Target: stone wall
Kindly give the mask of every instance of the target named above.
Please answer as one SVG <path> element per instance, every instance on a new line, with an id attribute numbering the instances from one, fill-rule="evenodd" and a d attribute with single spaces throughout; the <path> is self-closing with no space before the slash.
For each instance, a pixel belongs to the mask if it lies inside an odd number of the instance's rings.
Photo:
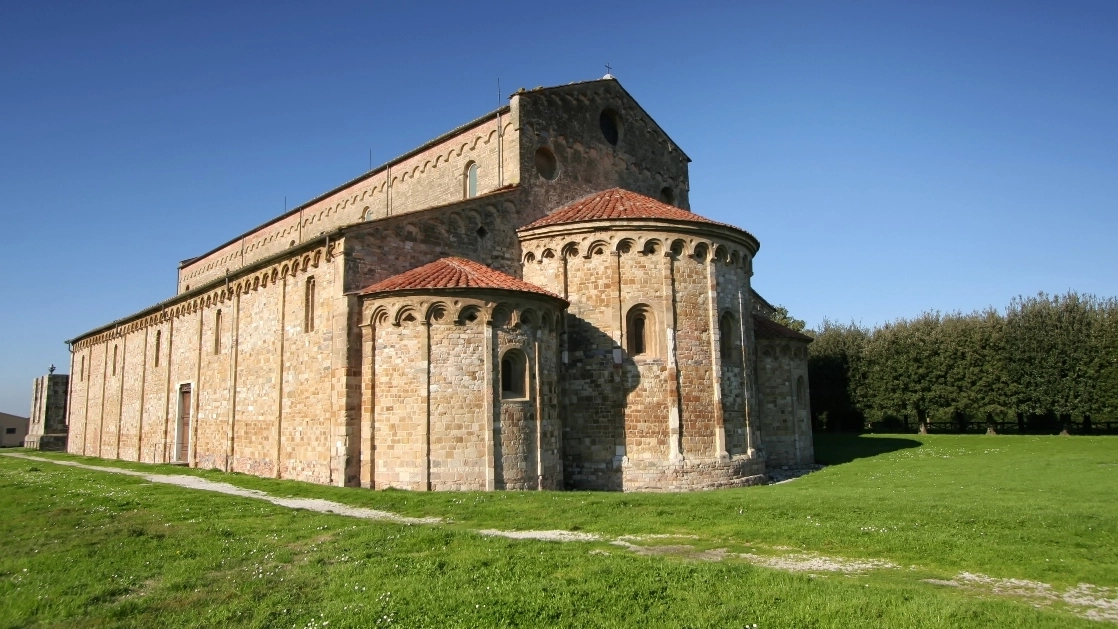
<path id="1" fill-rule="evenodd" d="M 718 319 L 723 310 L 740 319 L 749 291 L 748 259 L 754 254 L 756 243 L 735 229 L 694 225 L 613 222 L 561 225 L 521 232 L 525 279 L 570 299 L 566 324 L 564 462 L 568 487 L 614 489 L 650 488 L 670 477 L 679 479 L 682 461 L 721 463 L 692 476 L 697 486 L 732 482 L 764 472 L 762 467 L 735 462 L 751 458 L 745 444 L 747 373 L 740 358 L 722 371 Z M 629 331 L 633 309 L 641 309 L 646 318 L 646 352 L 630 356 Z M 745 355 L 739 333 L 732 350 Z M 732 444 L 725 437 L 729 424 Z"/>
<path id="2" fill-rule="evenodd" d="M 348 301 L 342 294 L 342 257 L 332 255 L 344 247 L 337 242 L 299 250 L 270 264 L 236 276 L 205 293 L 169 303 L 163 308 L 75 342 L 72 363 L 78 376 L 71 389 L 71 452 L 146 462 L 182 461 L 194 466 L 327 483 L 344 483 L 345 469 L 339 469 L 335 441 L 346 436 L 345 381 L 338 377 L 347 371 Z M 181 427 L 180 390 L 186 385 L 191 390 L 190 427 L 184 434 Z M 190 446 L 183 460 L 179 446 L 185 440 Z"/>
<path id="3" fill-rule="evenodd" d="M 467 166 L 472 162 L 478 165 L 477 194 L 483 195 L 502 187 L 517 184 L 519 179 L 519 136 L 513 112 L 506 108 L 459 129 L 380 168 L 358 178 L 198 258 L 183 264 L 178 273 L 178 292 L 182 293 L 223 277 L 253 263 L 277 254 L 350 224 L 409 213 L 462 200 L 466 194 L 465 179 Z"/>
<path id="4" fill-rule="evenodd" d="M 408 215 L 394 217 L 356 226 L 347 230 L 345 291 L 355 291 L 392 276 L 448 256 L 458 256 L 473 260 L 513 276 L 520 276 L 519 245 L 515 229 L 524 220 L 520 190 L 513 189 Z"/>
<path id="5" fill-rule="evenodd" d="M 767 464 L 771 467 L 795 466 L 815 463 L 814 456 L 808 394 L 807 351 L 806 342 L 788 339 L 758 339 L 758 385 L 760 409 L 760 435 L 765 451 Z"/>
<path id="6" fill-rule="evenodd" d="M 33 385 L 31 413 L 22 442 L 23 447 L 34 449 L 65 451 L 68 439 L 67 408 L 69 381 L 69 375 L 52 373 L 35 379 Z"/>
<path id="7" fill-rule="evenodd" d="M 360 485 L 375 488 L 393 487 L 417 490 L 468 490 L 557 488 L 563 486 L 557 405 L 558 302 L 516 294 L 473 291 L 431 295 L 369 297 L 363 303 L 361 462 Z M 520 352 L 525 370 L 523 395 L 501 394 L 501 361 L 508 351 Z"/>
<path id="8" fill-rule="evenodd" d="M 659 199 L 664 188 L 672 189 L 672 204 L 684 209 L 689 209 L 688 158 L 616 80 L 608 79 L 516 93 L 513 98 L 513 108 L 520 126 L 519 163 L 521 170 L 521 185 L 526 191 L 528 205 L 544 214 L 585 196 L 608 188 L 619 187 Z M 551 181 L 541 175 L 536 166 L 536 152 L 542 147 L 554 155 L 558 173 Z M 602 113 L 608 110 L 614 114 L 618 133 L 616 144 L 608 142 L 599 123 Z"/>

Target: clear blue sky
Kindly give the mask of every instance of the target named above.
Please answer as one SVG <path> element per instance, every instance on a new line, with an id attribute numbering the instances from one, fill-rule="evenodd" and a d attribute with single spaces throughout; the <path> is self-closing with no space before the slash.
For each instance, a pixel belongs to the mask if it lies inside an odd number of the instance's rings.
<path id="1" fill-rule="evenodd" d="M 64 340 L 173 295 L 176 265 L 283 211 L 337 185 L 367 169 L 370 149 L 377 165 L 497 106 L 497 78 L 506 91 L 601 77 L 607 61 L 620 81 L 691 157 L 692 209 L 754 232 L 762 244 L 753 281 L 763 295 L 814 325 L 827 318 L 871 325 L 931 309 L 965 311 L 1006 304 L 1014 295 L 1073 290 L 1118 296 L 1118 2 L 890 2 L 552 3 L 507 4 L 206 2 L 4 2 L 0 15 L 0 411 L 27 414 L 32 380 L 52 363 L 69 369 Z"/>

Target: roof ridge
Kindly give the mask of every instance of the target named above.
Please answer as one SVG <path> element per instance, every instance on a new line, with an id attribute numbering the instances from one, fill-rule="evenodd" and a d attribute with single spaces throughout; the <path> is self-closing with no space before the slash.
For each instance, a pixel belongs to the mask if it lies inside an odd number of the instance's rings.
<path id="1" fill-rule="evenodd" d="M 621 220 L 642 219 L 686 221 L 726 227 L 741 231 L 738 227 L 709 219 L 690 210 L 677 207 L 637 192 L 620 187 L 614 187 L 591 193 L 573 201 L 551 213 L 519 229 L 521 231 L 561 224 L 607 220 Z"/>

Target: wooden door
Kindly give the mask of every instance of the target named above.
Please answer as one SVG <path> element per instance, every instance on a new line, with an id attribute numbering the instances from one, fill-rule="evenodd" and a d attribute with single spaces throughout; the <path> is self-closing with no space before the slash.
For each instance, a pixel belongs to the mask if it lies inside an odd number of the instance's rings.
<path id="1" fill-rule="evenodd" d="M 179 395 L 179 417 L 177 461 L 184 462 L 188 460 L 191 417 L 191 397 L 192 393 L 190 384 L 185 384 L 180 386 Z"/>

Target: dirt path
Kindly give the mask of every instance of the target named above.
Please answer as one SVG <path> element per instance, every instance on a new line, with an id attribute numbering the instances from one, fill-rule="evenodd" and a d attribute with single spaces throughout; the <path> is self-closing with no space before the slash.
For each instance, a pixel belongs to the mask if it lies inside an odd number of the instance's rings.
<path id="1" fill-rule="evenodd" d="M 732 553 L 724 549 L 700 550 L 689 544 L 662 545 L 633 543 L 674 537 L 691 538 L 696 536 L 644 535 L 627 535 L 614 538 L 597 534 L 562 530 L 530 531 L 511 531 L 483 529 L 472 531 L 483 536 L 498 536 L 512 539 L 563 542 L 604 542 L 639 555 L 666 555 L 701 561 L 719 561 L 730 558 L 740 559 L 755 565 L 792 572 L 854 574 L 900 568 L 895 563 L 878 559 L 854 559 L 830 557 L 808 552 L 790 552 L 783 555 L 760 555 L 752 553 Z M 964 572 L 950 580 L 924 579 L 930 584 L 1013 598 L 1038 606 L 1061 604 L 1074 614 L 1087 619 L 1118 623 L 1118 588 L 1081 584 L 1061 592 L 1049 584 L 1016 579 L 1002 579 Z M 120 468 L 106 467 L 44 458 L 18 453 L 0 453 L 4 456 L 89 470 L 138 477 L 150 482 L 174 485 L 186 488 L 266 501 L 279 506 L 365 519 L 407 524 L 439 524 L 445 521 L 441 518 L 413 518 L 385 511 L 351 506 L 323 499 L 277 497 L 262 491 L 243 488 L 190 475 L 153 474 Z M 608 551 L 593 549 L 591 553 L 608 555 Z"/>
<path id="2" fill-rule="evenodd" d="M 412 518 L 384 511 L 350 506 L 328 500 L 309 498 L 286 498 L 276 497 L 261 491 L 242 488 L 226 483 L 211 481 L 200 477 L 185 475 L 152 474 L 119 468 L 97 466 L 43 458 L 17 453 L 3 453 L 5 456 L 90 470 L 138 477 L 153 483 L 169 484 L 187 488 L 267 501 L 278 506 L 347 516 L 365 519 L 389 521 L 404 524 L 436 524 L 443 521 L 439 518 Z"/>

